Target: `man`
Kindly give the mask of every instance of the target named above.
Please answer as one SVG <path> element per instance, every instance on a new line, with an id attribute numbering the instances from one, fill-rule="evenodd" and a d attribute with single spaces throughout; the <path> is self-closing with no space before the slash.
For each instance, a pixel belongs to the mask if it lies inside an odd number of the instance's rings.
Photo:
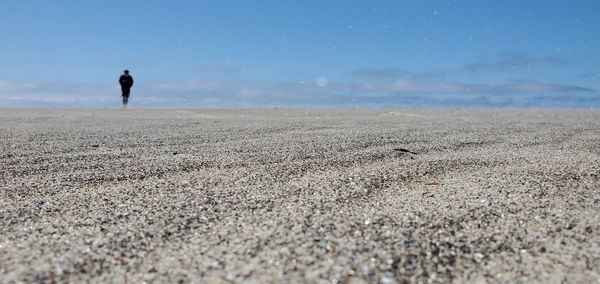
<path id="1" fill-rule="evenodd" d="M 130 75 L 128 70 L 124 70 L 124 74 L 120 75 L 119 82 L 121 86 L 123 102 L 123 108 L 127 108 L 128 100 L 130 94 L 130 90 L 134 83 L 133 77 Z"/>

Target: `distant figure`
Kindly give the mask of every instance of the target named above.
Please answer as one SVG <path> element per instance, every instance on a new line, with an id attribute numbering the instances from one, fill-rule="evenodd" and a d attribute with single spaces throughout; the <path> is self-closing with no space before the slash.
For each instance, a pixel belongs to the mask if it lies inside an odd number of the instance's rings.
<path id="1" fill-rule="evenodd" d="M 127 108 L 128 100 L 130 94 L 130 90 L 134 83 L 133 77 L 129 74 L 129 70 L 124 70 L 124 74 L 120 75 L 119 82 L 121 86 L 123 102 L 123 108 Z"/>

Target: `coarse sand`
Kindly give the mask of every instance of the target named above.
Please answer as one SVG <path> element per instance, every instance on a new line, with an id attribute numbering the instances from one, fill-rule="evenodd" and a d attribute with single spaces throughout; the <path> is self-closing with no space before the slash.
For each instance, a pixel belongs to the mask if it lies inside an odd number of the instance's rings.
<path id="1" fill-rule="evenodd" d="M 59 282 L 332 283 L 480 282 L 595 283 L 600 282 L 600 110 L 426 110 L 380 109 L 365 110 L 237 109 L 26 110 L 0 109 L 0 282 Z"/>

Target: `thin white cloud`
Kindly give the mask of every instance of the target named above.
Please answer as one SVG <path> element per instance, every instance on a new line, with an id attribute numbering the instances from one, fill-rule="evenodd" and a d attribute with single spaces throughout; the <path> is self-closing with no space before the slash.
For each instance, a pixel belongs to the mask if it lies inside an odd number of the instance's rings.
<path id="1" fill-rule="evenodd" d="M 13 87 L 11 83 L 6 81 L 1 81 L 0 79 L 0 93 L 4 93 L 9 92 L 13 89 Z"/>
<path id="2" fill-rule="evenodd" d="M 323 76 L 320 76 L 315 79 L 315 83 L 320 87 L 326 87 L 329 83 L 329 79 L 327 77 Z"/>
<path id="3" fill-rule="evenodd" d="M 454 82 L 450 82 L 436 81 L 424 82 L 404 80 L 398 80 L 383 86 L 383 90 L 379 91 L 387 91 L 395 93 L 438 93 L 442 94 L 455 93 L 466 93 L 470 92 L 472 87 L 468 87 L 470 86 L 465 84 Z"/>
<path id="4" fill-rule="evenodd" d="M 490 84 L 478 84 L 444 81 L 414 81 L 402 79 L 387 83 L 367 83 L 359 85 L 355 90 L 356 94 L 365 93 L 384 93 L 407 94 L 483 94 L 494 95 L 511 93 L 512 94 L 540 94 L 563 93 L 583 93 L 594 92 L 594 90 L 589 88 L 577 86 L 560 84 L 529 82 L 522 82 L 507 84 L 500 84 L 496 85 Z"/>
<path id="5" fill-rule="evenodd" d="M 470 72 L 499 72 L 542 67 L 562 67 L 570 65 L 571 63 L 568 59 L 551 55 L 531 55 L 526 53 L 513 51 L 514 52 L 506 52 L 498 53 L 495 58 L 472 63 L 466 65 L 465 69 Z"/>
<path id="6" fill-rule="evenodd" d="M 362 79 L 396 79 L 406 77 L 413 73 L 400 69 L 396 68 L 392 68 L 386 67 L 388 68 L 362 68 L 351 71 L 350 74 L 352 77 Z"/>
<path id="7" fill-rule="evenodd" d="M 477 84 L 447 81 L 422 81 L 401 79 L 389 82 L 378 81 L 363 83 L 332 82 L 324 77 L 314 83 L 275 81 L 207 80 L 186 80 L 139 82 L 134 86 L 131 98 L 147 106 L 190 105 L 205 104 L 235 106 L 262 106 L 273 104 L 282 106 L 299 104 L 306 105 L 318 105 L 322 102 L 327 102 L 332 105 L 342 105 L 349 101 L 360 102 L 367 98 L 374 98 L 380 96 L 420 96 L 424 101 L 429 96 L 447 95 L 451 96 L 478 95 L 490 98 L 506 95 L 596 94 L 596 91 L 585 87 L 562 84 L 529 82 L 515 82 L 507 84 Z M 52 101 L 57 104 L 69 103 L 91 105 L 105 105 L 118 102 L 121 92 L 116 84 L 82 84 L 53 82 L 55 83 L 19 83 L 7 81 L 0 81 L 0 106 L 21 102 L 25 104 L 32 101 L 42 104 Z"/>
<path id="8" fill-rule="evenodd" d="M 350 76 L 353 80 L 372 81 L 385 81 L 405 79 L 412 80 L 433 80 L 441 76 L 441 72 L 429 72 L 417 71 L 419 72 L 405 70 L 403 69 L 391 67 L 368 67 L 366 68 L 361 68 L 353 70 L 346 74 Z"/>
<path id="9" fill-rule="evenodd" d="M 165 81 L 151 82 L 147 84 L 140 86 L 146 91 L 150 91 L 154 93 L 161 93 L 165 92 L 170 93 L 193 92 L 197 92 L 214 91 L 221 89 L 223 82 L 215 80 L 197 80 L 192 80 Z"/>
<path id="10" fill-rule="evenodd" d="M 100 95 L 110 93 L 118 89 L 118 87 L 114 85 L 104 84 L 90 84 L 66 82 L 41 82 L 29 83 L 31 82 L 23 83 L 0 80 L 0 94 L 11 94 L 15 95 L 26 94 L 36 94 L 59 95 Z"/>

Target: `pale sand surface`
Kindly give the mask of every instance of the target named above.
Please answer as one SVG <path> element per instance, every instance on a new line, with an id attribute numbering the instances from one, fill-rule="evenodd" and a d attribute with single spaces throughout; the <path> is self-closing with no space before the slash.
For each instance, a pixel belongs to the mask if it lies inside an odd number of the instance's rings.
<path id="1" fill-rule="evenodd" d="M 454 282 L 482 282 L 597 283 L 600 279 L 600 111 L 586 110 L 145 110 L 0 110 L 0 282 L 64 281 L 121 282 L 218 282 L 399 283 L 409 281 Z"/>

